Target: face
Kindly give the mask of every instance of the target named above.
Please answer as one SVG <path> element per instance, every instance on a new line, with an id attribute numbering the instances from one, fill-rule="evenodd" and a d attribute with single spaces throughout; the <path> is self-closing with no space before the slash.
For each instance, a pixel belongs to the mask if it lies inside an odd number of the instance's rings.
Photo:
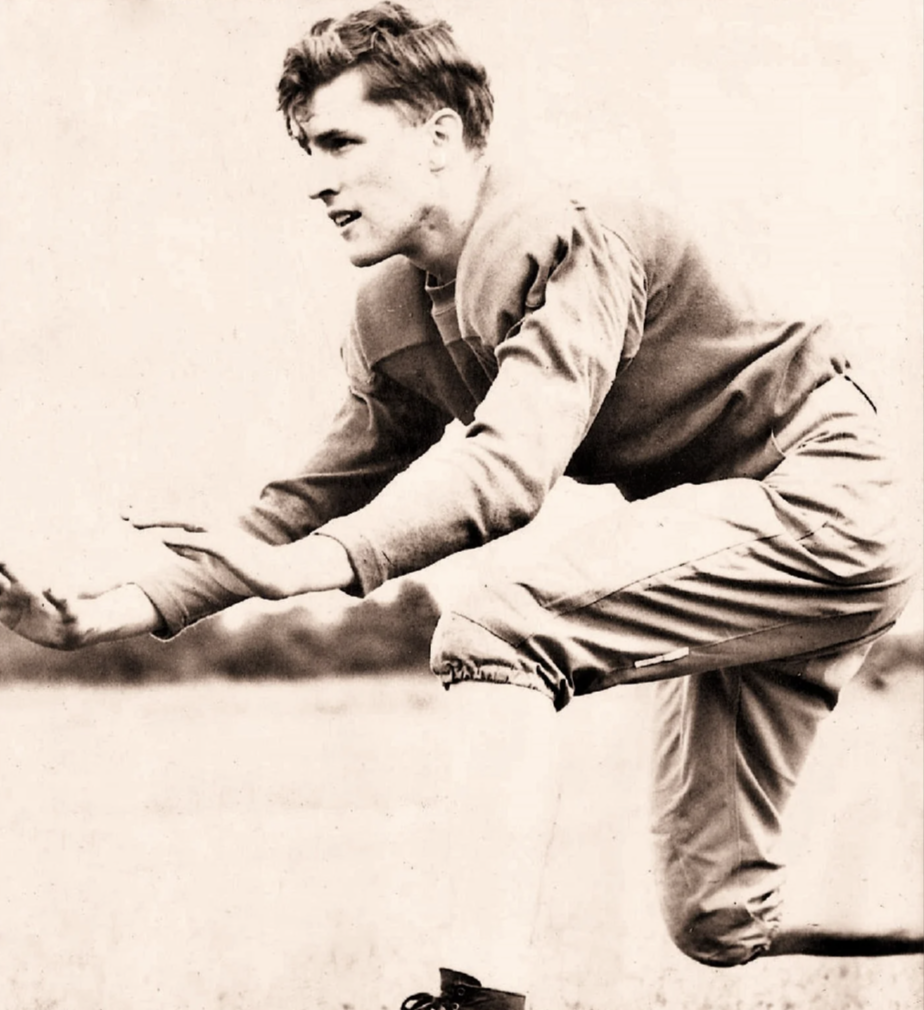
<path id="1" fill-rule="evenodd" d="M 365 83 L 360 70 L 350 70 L 318 89 L 305 109 L 293 117 L 293 127 L 309 155 L 310 197 L 323 202 L 331 222 L 346 243 L 351 262 L 357 266 L 367 266 L 399 253 L 412 258 L 422 244 L 433 209 L 433 172 L 431 168 L 431 135 L 426 125 L 412 125 L 397 107 L 372 103 L 365 99 Z"/>

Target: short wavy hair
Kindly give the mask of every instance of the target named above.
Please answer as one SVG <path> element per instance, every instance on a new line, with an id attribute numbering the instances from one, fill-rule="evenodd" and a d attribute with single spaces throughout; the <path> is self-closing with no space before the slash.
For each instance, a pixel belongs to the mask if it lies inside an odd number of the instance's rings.
<path id="1" fill-rule="evenodd" d="M 422 122 L 435 111 L 447 107 L 457 112 L 462 120 L 464 141 L 470 148 L 484 149 L 493 116 L 493 99 L 486 70 L 461 51 L 446 21 L 421 22 L 402 5 L 386 0 L 371 7 L 338 19 L 319 20 L 301 42 L 287 51 L 277 91 L 280 111 L 284 114 L 289 135 L 293 137 L 293 117 L 310 102 L 315 90 L 353 68 L 361 69 L 366 81 L 366 98 L 373 103 L 391 104 L 403 109 L 411 122 Z"/>

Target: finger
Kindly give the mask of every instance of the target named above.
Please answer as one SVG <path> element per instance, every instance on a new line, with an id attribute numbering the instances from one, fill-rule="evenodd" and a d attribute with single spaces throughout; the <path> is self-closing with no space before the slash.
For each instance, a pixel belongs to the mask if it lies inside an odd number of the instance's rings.
<path id="1" fill-rule="evenodd" d="M 220 560 L 225 561 L 225 557 L 221 551 L 213 545 L 202 544 L 173 543 L 164 541 L 164 546 L 181 556 L 194 558 L 203 554 L 212 556 Z"/>
<path id="2" fill-rule="evenodd" d="M 195 523 L 161 519 L 157 520 L 147 519 L 140 519 L 123 515 L 122 518 L 130 523 L 135 529 L 142 530 L 162 528 L 165 529 L 177 529 L 184 530 L 188 532 L 205 532 L 205 527 Z"/>
<path id="3" fill-rule="evenodd" d="M 187 546 L 200 547 L 212 543 L 213 539 L 205 530 L 188 530 L 183 527 L 147 527 L 151 536 L 155 536 L 168 546 Z"/>
<path id="4" fill-rule="evenodd" d="M 0 592 L 8 592 L 12 590 L 17 582 L 16 578 L 5 564 L 0 563 Z"/>
<path id="5" fill-rule="evenodd" d="M 61 597 L 57 596 L 51 589 L 45 589 L 42 594 L 45 599 L 52 605 L 59 614 L 65 623 L 71 623 L 76 620 L 67 601 Z"/>
<path id="6" fill-rule="evenodd" d="M 194 561 L 201 558 L 203 554 L 207 554 L 218 557 L 213 551 L 206 550 L 203 548 L 196 548 L 180 545 L 163 544 L 168 550 L 182 558 Z"/>
<path id="7" fill-rule="evenodd" d="M 188 531 L 180 528 L 149 528 L 146 533 L 174 552 L 186 557 L 205 553 L 224 560 L 225 554 L 225 549 L 216 539 L 205 532 Z"/>
<path id="8" fill-rule="evenodd" d="M 148 542 L 154 547 L 172 549 L 185 543 L 186 539 L 203 535 L 192 531 L 187 531 L 179 527 L 164 527 L 152 526 L 137 529 L 135 535 Z"/>
<path id="9" fill-rule="evenodd" d="M 201 524 L 186 520 L 178 520 L 171 518 L 157 518 L 139 515 L 133 506 L 127 505 L 121 509 L 120 516 L 123 520 L 140 530 L 160 527 L 182 529 L 193 532 L 199 532 L 205 529 Z"/>

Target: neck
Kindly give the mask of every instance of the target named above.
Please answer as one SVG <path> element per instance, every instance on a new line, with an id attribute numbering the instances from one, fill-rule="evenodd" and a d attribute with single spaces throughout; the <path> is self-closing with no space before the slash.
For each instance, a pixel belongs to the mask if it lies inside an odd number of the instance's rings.
<path id="1" fill-rule="evenodd" d="M 479 207 L 489 165 L 485 157 L 475 159 L 454 177 L 446 180 L 441 201 L 431 209 L 417 248 L 407 255 L 413 264 L 433 277 L 440 283 L 445 283 L 455 278 L 459 260 Z"/>

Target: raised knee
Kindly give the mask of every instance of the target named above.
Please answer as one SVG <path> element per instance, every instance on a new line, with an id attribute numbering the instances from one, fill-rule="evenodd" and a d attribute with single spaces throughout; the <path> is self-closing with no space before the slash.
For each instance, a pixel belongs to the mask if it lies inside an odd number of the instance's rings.
<path id="1" fill-rule="evenodd" d="M 560 671 L 522 647 L 522 637 L 506 618 L 503 602 L 497 594 L 483 593 L 480 598 L 463 597 L 453 609 L 445 611 L 438 621 L 431 643 L 430 667 L 447 688 L 462 681 L 474 680 L 516 685 L 539 691 L 551 700 L 555 707 L 561 709 L 570 699 L 572 692 L 570 683 Z"/>
<path id="2" fill-rule="evenodd" d="M 472 612 L 472 608 L 462 605 L 442 613 L 436 625 L 431 641 L 430 659 L 433 672 L 445 677 L 453 669 L 494 665 L 505 651 L 505 643 L 481 624 Z"/>

